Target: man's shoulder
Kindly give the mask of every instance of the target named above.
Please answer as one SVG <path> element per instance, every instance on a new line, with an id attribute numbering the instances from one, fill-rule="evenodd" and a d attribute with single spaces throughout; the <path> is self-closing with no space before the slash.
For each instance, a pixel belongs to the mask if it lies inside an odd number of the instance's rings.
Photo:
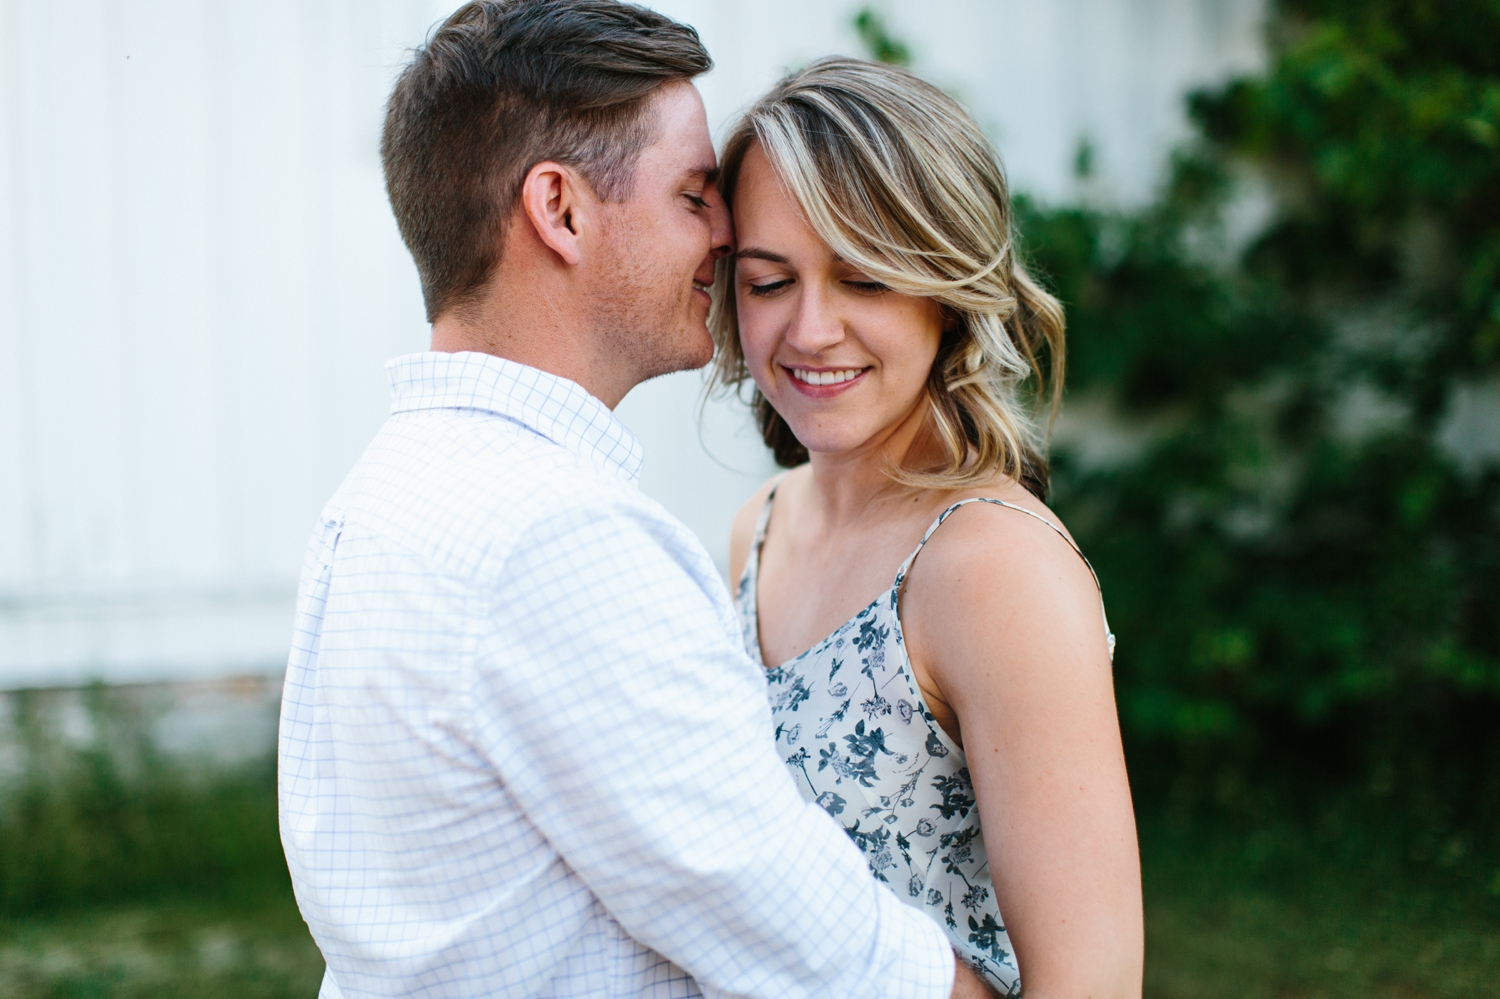
<path id="1" fill-rule="evenodd" d="M 614 512 L 651 521 L 659 508 L 618 472 L 582 456 L 513 421 L 463 410 L 438 410 L 394 417 L 383 426 L 329 505 L 356 532 L 376 534 L 457 575 L 471 575 L 504 556 L 519 538 L 544 519 Z"/>

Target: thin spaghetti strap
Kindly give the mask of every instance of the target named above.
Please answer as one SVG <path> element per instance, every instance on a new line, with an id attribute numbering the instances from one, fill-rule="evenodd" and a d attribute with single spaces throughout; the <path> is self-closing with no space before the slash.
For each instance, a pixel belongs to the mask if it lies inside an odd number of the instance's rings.
<path id="1" fill-rule="evenodd" d="M 748 596 L 754 608 L 760 557 L 770 518 L 774 497 L 782 481 L 788 473 L 784 471 L 776 477 L 759 513 L 751 548 L 747 554 L 746 562 L 741 574 L 741 587 L 748 587 Z"/>
<path id="2" fill-rule="evenodd" d="M 1115 636 L 1109 627 L 1102 599 L 1102 588 L 1096 571 L 1073 539 L 1056 524 L 1026 508 L 1006 501 L 987 497 L 974 497 L 956 502 L 942 512 L 927 529 L 917 546 L 902 564 L 894 582 L 895 590 L 899 593 L 912 564 L 930 538 L 948 517 L 959 508 L 970 503 L 980 502 L 1005 507 L 1029 516 L 1053 529 L 1081 558 L 1090 572 L 1101 595 L 1101 612 L 1103 616 L 1110 657 L 1112 661 L 1116 642 Z"/>
<path id="3" fill-rule="evenodd" d="M 767 530 L 773 502 L 777 490 L 789 471 L 783 471 L 775 477 L 772 486 L 767 495 L 758 518 L 752 546 L 752 554 L 758 563 L 758 556 Z"/>
<path id="4" fill-rule="evenodd" d="M 1033 518 L 1053 529 L 1079 556 L 1085 563 L 1094 579 L 1097 588 L 1102 593 L 1102 587 L 1096 572 L 1087 558 L 1073 539 L 1056 524 L 1024 507 L 1001 500 L 979 497 L 979 501 L 1003 506 L 1017 511 Z"/>

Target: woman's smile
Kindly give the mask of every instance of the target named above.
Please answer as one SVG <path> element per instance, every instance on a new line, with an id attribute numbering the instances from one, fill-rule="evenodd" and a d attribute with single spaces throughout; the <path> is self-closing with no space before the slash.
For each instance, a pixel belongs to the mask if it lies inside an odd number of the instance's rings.
<path id="1" fill-rule="evenodd" d="M 804 366 L 782 365 L 783 369 L 790 375 L 793 386 L 804 396 L 819 399 L 835 397 L 850 389 L 862 380 L 872 367 L 818 368 Z"/>

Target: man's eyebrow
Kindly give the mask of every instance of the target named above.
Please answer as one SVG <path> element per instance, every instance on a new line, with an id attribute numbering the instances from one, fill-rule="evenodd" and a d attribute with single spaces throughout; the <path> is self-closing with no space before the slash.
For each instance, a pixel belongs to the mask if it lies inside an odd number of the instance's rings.
<path id="1" fill-rule="evenodd" d="M 704 178 L 704 184 L 714 184 L 718 178 L 720 171 L 716 165 L 710 164 L 705 164 L 694 167 L 685 171 L 683 175 L 686 178 L 695 178 L 700 176 Z"/>
<path id="2" fill-rule="evenodd" d="M 736 251 L 733 255 L 734 259 L 756 259 L 784 265 L 789 263 L 789 259 L 784 256 L 765 249 L 754 247 L 749 247 Z"/>

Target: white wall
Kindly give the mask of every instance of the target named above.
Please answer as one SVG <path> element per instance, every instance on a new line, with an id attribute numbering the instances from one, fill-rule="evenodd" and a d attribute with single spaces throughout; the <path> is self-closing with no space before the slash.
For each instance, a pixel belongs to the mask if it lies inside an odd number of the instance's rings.
<path id="1" fill-rule="evenodd" d="M 267 0 L 254 4 L 189 0 L 0 0 L 0 686 L 192 677 L 281 668 L 303 540 L 317 512 L 386 413 L 385 359 L 426 346 L 417 280 L 385 204 L 376 149 L 383 102 L 405 55 L 456 0 Z M 1149 194 L 1166 148 L 1184 134 L 1179 101 L 1185 88 L 1255 64 L 1260 0 L 930 0 L 879 5 L 916 53 L 917 69 L 963 96 L 998 138 L 1015 186 L 1058 200 L 1074 194 L 1070 164 L 1082 136 L 1097 147 L 1102 189 L 1128 201 Z M 770 465 L 738 407 L 716 404 L 696 423 L 697 375 L 684 373 L 636 390 L 619 409 L 648 451 L 642 484 L 697 531 L 722 562 L 729 516 Z M 699 27 L 719 66 L 701 85 L 716 127 L 791 66 L 830 51 L 859 52 L 850 24 L 858 3 L 841 0 L 658 0 L 657 8 Z"/>

